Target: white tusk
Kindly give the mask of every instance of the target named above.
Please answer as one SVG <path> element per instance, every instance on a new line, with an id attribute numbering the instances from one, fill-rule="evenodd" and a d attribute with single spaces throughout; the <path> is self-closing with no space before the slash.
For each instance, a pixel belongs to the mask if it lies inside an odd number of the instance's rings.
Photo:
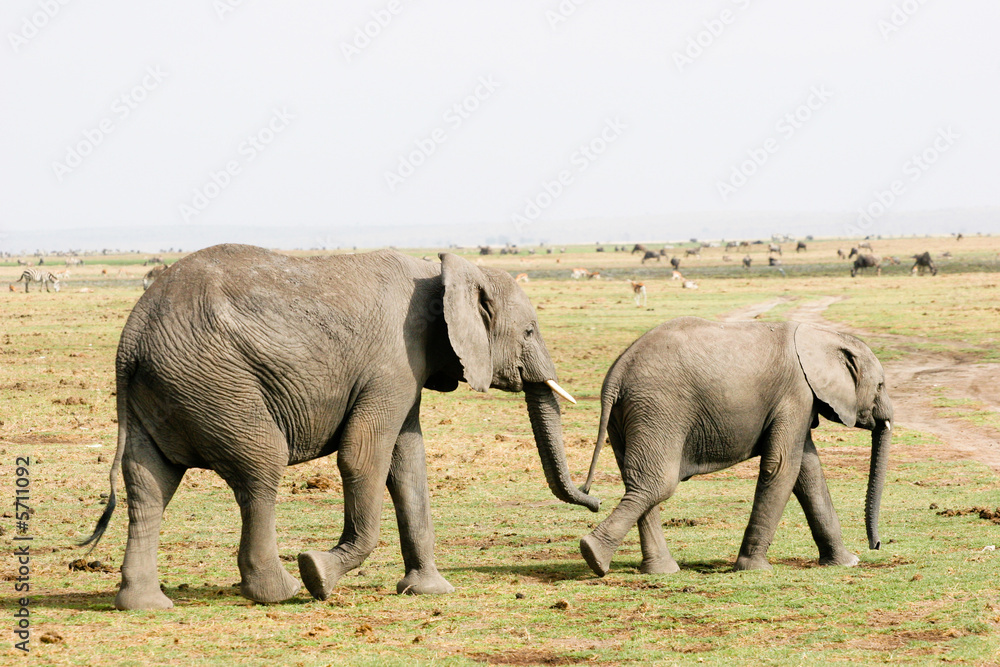
<path id="1" fill-rule="evenodd" d="M 544 381 L 553 391 L 566 400 L 576 405 L 576 400 L 552 379 Z"/>
<path id="2" fill-rule="evenodd" d="M 891 423 L 890 421 L 886 421 L 886 430 L 891 430 Z"/>

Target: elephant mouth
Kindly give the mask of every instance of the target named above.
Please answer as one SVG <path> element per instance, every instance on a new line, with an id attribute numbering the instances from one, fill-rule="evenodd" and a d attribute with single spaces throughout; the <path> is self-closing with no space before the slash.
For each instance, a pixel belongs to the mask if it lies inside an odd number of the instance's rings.
<path id="1" fill-rule="evenodd" d="M 546 379 L 539 383 L 524 379 L 524 369 L 519 366 L 518 372 L 515 376 L 515 382 L 512 383 L 511 391 L 523 391 L 525 384 L 546 384 L 556 395 L 573 404 L 577 403 L 576 399 L 563 388 L 552 378 Z"/>

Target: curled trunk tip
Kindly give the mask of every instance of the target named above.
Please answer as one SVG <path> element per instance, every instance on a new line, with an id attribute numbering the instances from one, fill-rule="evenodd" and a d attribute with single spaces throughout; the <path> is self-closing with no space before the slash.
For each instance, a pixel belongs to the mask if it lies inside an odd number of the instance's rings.
<path id="1" fill-rule="evenodd" d="M 546 480 L 553 494 L 562 501 L 584 506 L 594 512 L 599 510 L 600 500 L 585 493 L 573 485 L 568 469 L 565 453 L 558 400 L 554 391 L 545 383 L 525 383 L 524 389 L 529 417 Z"/>

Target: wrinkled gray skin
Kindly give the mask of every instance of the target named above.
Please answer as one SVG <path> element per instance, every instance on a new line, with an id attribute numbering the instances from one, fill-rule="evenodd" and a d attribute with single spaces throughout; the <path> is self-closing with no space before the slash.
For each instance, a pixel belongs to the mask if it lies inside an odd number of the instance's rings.
<path id="1" fill-rule="evenodd" d="M 215 469 L 233 489 L 243 520 L 238 559 L 242 595 L 259 602 L 277 602 L 293 596 L 300 586 L 279 561 L 274 511 L 276 492 L 286 466 L 336 453 L 345 495 L 344 529 L 338 545 L 329 551 L 308 551 L 298 556 L 301 577 L 314 598 L 325 599 L 342 574 L 359 566 L 377 545 L 384 492 L 387 485 L 396 510 L 406 574 L 396 587 L 398 593 L 447 593 L 455 590 L 436 570 L 419 407 L 422 388 L 452 392 L 463 379 L 477 390 L 523 391 L 546 478 L 557 498 L 597 510 L 599 502 L 573 487 L 565 461 L 558 401 L 546 382 L 557 374 L 538 330 L 535 313 L 525 294 L 506 272 L 478 267 L 456 256 L 442 253 L 440 265 L 388 251 L 349 256 L 291 258 L 251 246 L 221 245 L 195 253 L 166 269 L 135 306 L 123 330 L 116 361 L 119 432 L 118 453 L 111 473 L 112 499 L 89 543 L 100 537 L 113 509 L 116 467 L 121 463 L 128 493 L 129 532 L 116 605 L 120 609 L 153 609 L 173 606 L 159 588 L 156 557 L 162 514 L 187 468 Z"/>
<path id="2" fill-rule="evenodd" d="M 877 521 L 890 444 L 892 405 L 885 389 L 883 369 L 869 348 L 856 338 L 804 324 L 748 322 L 722 323 L 686 317 L 672 320 L 643 335 L 623 353 L 608 372 L 602 391 L 602 411 L 597 447 L 584 492 L 590 489 L 601 444 L 608 435 L 627 491 L 619 504 L 601 524 L 581 541 L 581 551 L 593 571 L 601 576 L 608 572 L 613 554 L 631 527 L 638 522 L 643 557 L 641 572 L 667 573 L 679 570 L 667 547 L 661 528 L 659 503 L 670 497 L 680 482 L 760 455 L 761 463 L 752 511 L 734 569 L 771 569 L 765 556 L 790 495 L 794 493 L 804 510 L 823 565 L 856 565 L 858 557 L 846 550 L 811 434 L 820 414 L 835 422 L 872 430 L 872 455 L 866 502 L 866 521 L 870 548 L 878 549 Z"/>

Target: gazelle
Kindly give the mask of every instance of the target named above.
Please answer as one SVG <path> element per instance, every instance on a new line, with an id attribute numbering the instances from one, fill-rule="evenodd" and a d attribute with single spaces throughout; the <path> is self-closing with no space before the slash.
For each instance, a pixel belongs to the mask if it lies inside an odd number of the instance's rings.
<path id="1" fill-rule="evenodd" d="M 515 278 L 515 282 L 520 283 L 525 283 L 529 282 L 529 278 L 527 274 L 525 273 L 519 273 Z"/>
<path id="2" fill-rule="evenodd" d="M 633 293 L 635 302 L 638 307 L 640 305 L 645 306 L 646 304 L 647 293 L 644 283 L 635 281 L 629 280 Z"/>

